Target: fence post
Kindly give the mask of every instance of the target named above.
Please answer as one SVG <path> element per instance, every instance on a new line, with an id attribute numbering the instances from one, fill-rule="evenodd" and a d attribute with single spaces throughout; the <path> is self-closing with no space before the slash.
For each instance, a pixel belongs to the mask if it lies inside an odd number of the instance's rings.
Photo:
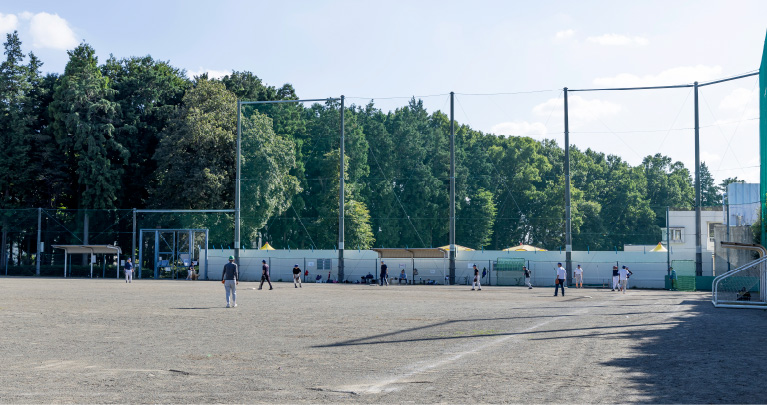
<path id="1" fill-rule="evenodd" d="M 41 257 L 41 232 L 42 212 L 42 208 L 38 208 L 38 224 L 37 235 L 37 239 L 36 270 L 36 275 L 40 277 Z"/>

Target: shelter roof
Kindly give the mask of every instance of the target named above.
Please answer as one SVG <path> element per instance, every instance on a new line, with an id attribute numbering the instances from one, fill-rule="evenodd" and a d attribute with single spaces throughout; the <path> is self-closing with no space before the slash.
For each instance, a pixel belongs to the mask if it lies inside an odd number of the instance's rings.
<path id="1" fill-rule="evenodd" d="M 416 248 L 412 249 L 398 248 L 373 248 L 372 250 L 377 252 L 380 258 L 445 258 L 445 251 L 438 248 Z"/>
<path id="2" fill-rule="evenodd" d="M 52 245 L 53 248 L 63 249 L 69 254 L 86 254 L 90 253 L 97 254 L 121 254 L 121 250 L 119 246 L 113 245 Z"/>

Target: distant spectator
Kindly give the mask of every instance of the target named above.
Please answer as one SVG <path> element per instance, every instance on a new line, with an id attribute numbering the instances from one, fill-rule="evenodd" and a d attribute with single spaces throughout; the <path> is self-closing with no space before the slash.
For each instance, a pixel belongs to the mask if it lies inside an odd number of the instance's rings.
<path id="1" fill-rule="evenodd" d="M 399 278 L 399 284 L 402 284 L 404 280 L 405 285 L 406 283 L 407 285 L 407 278 L 406 274 L 405 269 L 402 269 Z"/>
<path id="2" fill-rule="evenodd" d="M 193 264 L 189 266 L 187 280 L 193 280 L 197 277 L 194 276 L 196 275 L 194 266 Z"/>
<path id="3" fill-rule="evenodd" d="M 672 268 L 674 267 L 670 267 L 670 273 L 669 277 L 670 283 L 670 290 L 675 291 L 677 290 L 677 276 L 676 271 Z"/>

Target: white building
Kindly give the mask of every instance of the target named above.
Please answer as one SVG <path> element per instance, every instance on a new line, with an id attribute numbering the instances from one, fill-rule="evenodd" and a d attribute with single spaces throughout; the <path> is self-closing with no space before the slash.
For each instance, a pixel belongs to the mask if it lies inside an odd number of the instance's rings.
<path id="1" fill-rule="evenodd" d="M 750 225 L 758 220 L 760 202 L 759 193 L 759 183 L 730 183 L 727 187 L 727 193 L 725 201 L 729 209 L 730 226 L 739 226 Z M 723 214 L 724 222 L 727 223 L 727 210 Z"/>
<path id="2" fill-rule="evenodd" d="M 666 239 L 667 233 L 666 228 L 662 228 L 662 239 L 665 245 L 671 249 L 671 253 L 681 254 L 694 257 L 696 252 L 696 236 L 695 213 L 694 209 L 689 211 L 669 211 L 669 230 L 670 244 Z M 724 214 L 722 208 L 713 210 L 709 209 L 701 211 L 701 239 L 703 276 L 708 276 L 713 275 L 715 246 L 714 235 L 714 230 L 715 226 L 723 223 Z"/>

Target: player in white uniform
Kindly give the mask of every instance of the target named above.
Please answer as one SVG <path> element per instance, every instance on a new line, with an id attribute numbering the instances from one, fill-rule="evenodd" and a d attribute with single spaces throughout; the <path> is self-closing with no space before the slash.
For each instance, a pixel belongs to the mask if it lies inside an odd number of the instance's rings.
<path id="1" fill-rule="evenodd" d="M 619 271 L 620 284 L 620 288 L 623 292 L 625 294 L 627 283 L 628 270 L 627 270 L 626 266 L 622 266 L 622 267 Z"/>
<path id="2" fill-rule="evenodd" d="M 574 271 L 575 280 L 576 288 L 582 288 L 583 278 L 583 270 L 581 267 L 581 265 L 577 265 L 577 267 Z"/>

